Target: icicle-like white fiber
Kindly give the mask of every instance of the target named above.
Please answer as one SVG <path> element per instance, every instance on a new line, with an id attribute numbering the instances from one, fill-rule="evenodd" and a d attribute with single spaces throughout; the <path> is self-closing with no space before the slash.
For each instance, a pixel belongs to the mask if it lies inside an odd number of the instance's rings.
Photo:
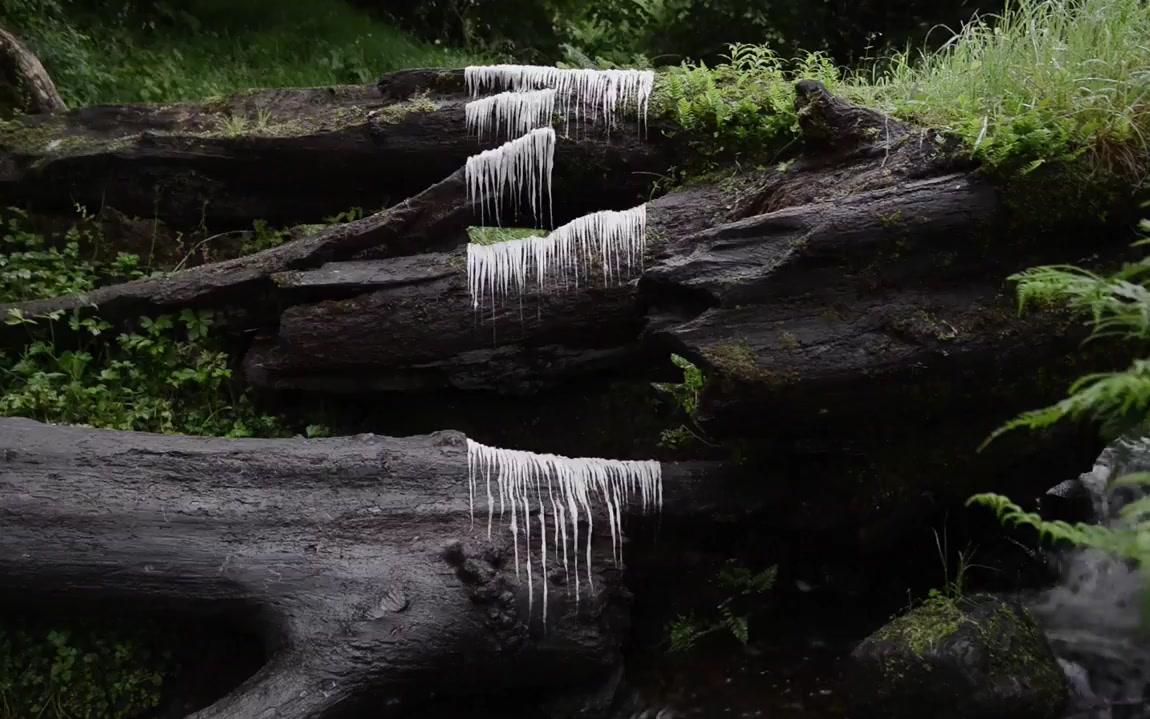
<path id="1" fill-rule="evenodd" d="M 470 66 L 465 69 L 465 77 L 468 89 L 473 97 L 488 91 L 512 90 L 518 92 L 547 88 L 555 89 L 560 94 L 561 108 L 566 117 L 570 117 L 573 109 L 577 122 L 584 107 L 589 107 L 592 117 L 609 125 L 613 123 L 624 108 L 630 105 L 637 110 L 641 126 L 645 125 L 654 81 L 654 73 L 650 71 L 626 70 L 561 69 L 556 67 L 500 64 L 485 66 Z"/>
<path id="2" fill-rule="evenodd" d="M 517 203 L 526 194 L 535 219 L 541 220 L 545 202 L 549 214 L 551 205 L 551 178 L 554 164 L 555 132 L 550 127 L 536 129 L 519 138 L 467 158 L 465 174 L 469 200 L 480 207 L 481 220 L 486 221 L 489 209 L 497 224 L 501 222 L 501 208 L 505 199 L 510 198 Z"/>
<path id="3" fill-rule="evenodd" d="M 533 579 L 530 532 L 532 514 L 538 519 L 540 531 L 539 558 L 543 587 L 543 621 L 547 620 L 547 561 L 548 549 L 547 516 L 550 510 L 552 522 L 551 542 L 557 563 L 561 552 L 564 571 L 575 576 L 575 598 L 578 603 L 580 589 L 579 564 L 579 521 L 586 519 L 585 562 L 588 585 L 593 588 L 591 553 L 594 505 L 599 501 L 604 505 L 611 535 L 614 560 L 618 563 L 622 560 L 622 516 L 627 503 L 637 494 L 644 513 L 661 510 L 663 499 L 661 465 L 656 461 L 628 461 L 593 458 L 574 458 L 491 447 L 468 439 L 469 496 L 474 498 L 478 482 L 485 482 L 488 506 L 488 538 L 491 536 L 495 499 L 498 494 L 501 517 L 507 504 L 511 511 L 509 526 L 513 537 L 516 575 L 520 574 L 519 527 L 525 528 L 525 563 L 529 592 L 529 607 L 533 602 Z M 574 559 L 572 568 L 568 563 L 568 527 Z"/>
<path id="4" fill-rule="evenodd" d="M 586 282 L 594 262 L 600 264 L 604 283 L 610 285 L 624 280 L 641 269 L 646 245 L 646 204 L 626 211 L 603 211 L 584 216 L 556 229 L 546 237 L 531 237 L 482 245 L 468 244 L 467 266 L 469 287 L 474 308 L 479 308 L 483 297 L 490 297 L 494 303 L 512 293 L 522 294 L 531 278 L 542 288 L 548 278 L 561 285 L 578 287 L 581 276 Z"/>
<path id="5" fill-rule="evenodd" d="M 465 106 L 466 126 L 469 134 L 478 136 L 480 140 L 490 137 L 517 138 L 534 129 L 550 126 L 554 112 L 556 92 L 553 88 L 526 92 L 506 92 L 472 101 Z"/>

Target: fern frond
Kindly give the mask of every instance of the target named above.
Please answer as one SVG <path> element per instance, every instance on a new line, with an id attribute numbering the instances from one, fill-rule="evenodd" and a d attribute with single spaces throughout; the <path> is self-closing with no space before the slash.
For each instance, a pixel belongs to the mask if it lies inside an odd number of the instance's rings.
<path id="1" fill-rule="evenodd" d="M 1047 407 L 1023 413 L 995 430 L 981 446 L 980 450 L 1003 434 L 1019 428 L 1042 429 L 1049 427 L 1064 419 L 1092 418 L 1102 422 L 1104 431 L 1114 434 L 1145 419 L 1150 410 L 1150 360 L 1137 360 L 1126 371 L 1085 375 L 1074 383 L 1067 398 Z"/>
<path id="2" fill-rule="evenodd" d="M 1037 513 L 1027 512 L 1008 498 L 998 494 L 988 493 L 973 496 L 967 500 L 967 506 L 976 505 L 992 508 L 1000 522 L 1007 526 L 1029 526 L 1037 531 L 1041 541 L 1050 542 L 1066 541 L 1077 546 L 1098 549 L 1119 556 L 1137 560 L 1148 555 L 1141 547 L 1144 539 L 1150 540 L 1150 527 L 1135 529 L 1125 528 L 1115 529 L 1104 526 L 1080 523 L 1071 524 L 1061 520 L 1053 521 L 1044 520 Z"/>

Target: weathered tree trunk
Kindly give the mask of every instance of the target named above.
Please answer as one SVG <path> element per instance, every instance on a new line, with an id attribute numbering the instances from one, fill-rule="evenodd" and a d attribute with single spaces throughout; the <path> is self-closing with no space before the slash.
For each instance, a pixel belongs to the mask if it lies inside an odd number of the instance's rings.
<path id="1" fill-rule="evenodd" d="M 64 112 L 67 108 L 49 75 L 37 57 L 14 35 L 0 26 L 0 117 L 23 113 L 28 114 L 55 113 Z"/>
<path id="2" fill-rule="evenodd" d="M 495 137 L 482 143 L 466 133 L 464 107 L 468 100 L 461 71 L 414 70 L 386 75 L 378 85 L 242 92 L 224 100 L 164 106 L 108 106 L 84 108 L 59 116 L 25 118 L 0 132 L 0 202 L 42 213 L 71 212 L 77 202 L 95 209 L 109 205 L 129 215 L 160 219 L 177 230 L 207 226 L 212 232 L 249 228 L 255 218 L 277 225 L 319 221 L 356 205 L 371 211 L 400 203 L 461 168 L 470 155 L 503 142 Z M 646 197 L 653 175 L 665 172 L 672 159 L 654 127 L 645 139 L 629 127 L 607 134 L 598 130 L 560 141 L 556 151 L 555 216 L 559 222 L 594 210 L 636 204 Z"/>
<path id="3" fill-rule="evenodd" d="M 463 695 L 527 687 L 570 687 L 605 676 L 615 666 L 627 622 L 627 597 L 611 558 L 610 539 L 598 517 L 594 591 L 584 581 L 577 605 L 561 563 L 550 557 L 548 620 L 543 624 L 538 553 L 533 605 L 524 580 L 516 578 L 507 528 L 496 512 L 493 540 L 486 539 L 486 502 L 476 501 L 474 526 L 470 518 L 466 445 L 457 431 L 400 439 L 369 435 L 323 440 L 233 440 L 167 436 L 48 426 L 24 419 L 0 419 L 0 596 L 152 604 L 201 615 L 238 610 L 258 611 L 271 658 L 267 666 L 231 695 L 196 715 L 200 719 L 329 717 L 383 691 L 400 709 L 432 693 Z M 753 509 L 754 499 L 721 481 L 714 465 L 695 463 L 664 466 L 666 521 L 694 520 Z"/>
<path id="4" fill-rule="evenodd" d="M 620 286 L 537 292 L 475 309 L 467 288 L 463 228 L 470 213 L 459 173 L 383 213 L 248 258 L 94 292 L 89 297 L 21 304 L 27 314 L 96 302 L 105 318 L 131 319 L 135 314 L 192 305 L 218 308 L 252 339 L 244 361 L 248 382 L 272 390 L 301 389 L 319 393 L 459 391 L 530 394 L 621 375 L 660 376 L 672 351 L 702 365 L 709 376 L 697 419 L 717 439 L 752 443 L 770 456 L 770 465 L 796 481 L 778 483 L 780 525 L 797 529 L 880 524 L 935 495 L 944 501 L 1008 477 L 1024 455 L 1000 448 L 971 460 L 981 439 L 1012 413 L 1058 398 L 1067 380 L 1084 369 L 1067 361 L 1082 335 L 1076 325 L 1049 315 L 1018 316 L 1006 276 L 1030 265 L 1082 260 L 1082 236 L 1023 238 L 999 188 L 945 137 L 845 103 L 808 81 L 796 93 L 807 146 L 794 164 L 667 195 L 648 203 L 649 247 L 644 274 Z M 922 457 L 924 436 L 961 437 L 928 468 L 932 480 L 916 485 L 901 457 Z M 832 508 L 820 501 L 828 487 L 799 478 L 817 465 L 843 494 Z M 1091 239 L 1092 262 L 1113 262 L 1125 245 Z M 1060 450 L 1092 458 L 1094 442 L 1062 442 Z M 1045 378 L 1032 372 L 1038 364 L 1055 368 Z M 906 475 L 894 489 L 885 483 L 891 474 Z"/>

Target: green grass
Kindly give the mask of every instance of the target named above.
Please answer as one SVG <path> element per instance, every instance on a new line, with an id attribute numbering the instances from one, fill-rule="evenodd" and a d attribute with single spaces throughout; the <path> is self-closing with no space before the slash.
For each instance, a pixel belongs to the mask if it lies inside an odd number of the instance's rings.
<path id="1" fill-rule="evenodd" d="M 13 26 L 35 49 L 69 103 L 76 106 L 139 101 L 162 102 L 198 99 L 250 88 L 308 86 L 369 82 L 385 72 L 403 68 L 461 66 L 481 59 L 418 41 L 377 18 L 338 0 L 246 0 L 240 3 L 223 0 L 191 0 L 175 10 L 175 4 L 156 3 L 145 12 L 132 11 L 126 4 L 91 4 L 81 0 L 8 0 L 0 13 L 0 21 Z"/>
<path id="2" fill-rule="evenodd" d="M 770 165 L 798 139 L 799 129 L 793 106 L 795 79 L 817 79 L 838 95 L 911 122 L 947 131 L 963 139 L 969 152 L 990 169 L 1018 176 L 1049 163 L 1074 169 L 1067 176 L 1074 182 L 1118 179 L 1134 187 L 1145 181 L 1150 130 L 1150 7 L 1142 0 L 1012 0 L 1001 15 L 970 22 L 937 51 L 897 53 L 866 73 L 844 72 L 816 52 L 785 62 L 765 46 L 733 45 L 728 61 L 714 67 L 690 63 L 661 75 L 653 103 L 654 111 L 676 123 L 696 158 L 695 175 L 735 161 Z"/>
<path id="3" fill-rule="evenodd" d="M 500 242 L 531 237 L 539 237 L 548 235 L 547 230 L 529 228 L 474 226 L 468 228 L 469 242 L 482 245 L 494 244 Z"/>
<path id="4" fill-rule="evenodd" d="M 1095 170 L 1144 178 L 1148 136 L 1150 132 L 1150 7 L 1142 0 L 1014 0 L 1000 16 L 969 24 L 939 51 L 916 56 L 903 52 L 865 82 L 853 81 L 846 93 L 900 117 L 950 131 L 962 137 L 984 162 L 1031 170 L 1046 162 L 1082 158 Z"/>

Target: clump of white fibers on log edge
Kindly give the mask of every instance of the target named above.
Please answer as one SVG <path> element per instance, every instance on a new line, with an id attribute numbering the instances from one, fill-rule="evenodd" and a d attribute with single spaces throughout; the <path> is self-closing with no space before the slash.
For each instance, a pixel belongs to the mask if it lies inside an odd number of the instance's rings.
<path id="1" fill-rule="evenodd" d="M 646 204 L 626 211 L 602 211 L 581 217 L 555 230 L 546 237 L 531 237 L 488 244 L 469 244 L 467 260 L 468 282 L 474 309 L 478 309 L 484 296 L 490 296 L 493 304 L 513 292 L 521 295 L 532 277 L 541 289 L 549 275 L 558 284 L 579 286 L 580 276 L 586 281 L 591 273 L 593 263 L 600 264 L 604 283 L 610 285 L 630 277 L 633 271 L 641 271 L 646 244 Z"/>
<path id="2" fill-rule="evenodd" d="M 512 138 L 518 137 L 534 129 L 550 126 L 555 107 L 555 89 L 544 89 L 530 92 L 507 92 L 469 102 L 465 108 L 467 131 L 483 139 L 491 135 Z"/>
<path id="3" fill-rule="evenodd" d="M 517 204 L 525 193 L 535 218 L 540 221 L 545 198 L 549 212 L 551 200 L 551 178 L 554 164 L 555 134 L 553 128 L 534 129 L 524 136 L 468 158 L 465 173 L 469 201 L 480 206 L 481 219 L 485 220 L 488 204 L 492 206 L 496 223 L 500 223 L 503 200 L 509 197 Z"/>
<path id="4" fill-rule="evenodd" d="M 470 94 L 476 96 L 487 91 L 511 90 L 519 92 L 549 87 L 560 93 L 563 112 L 568 117 L 573 106 L 577 121 L 584 105 L 590 106 L 593 116 L 610 125 L 628 103 L 634 106 L 640 119 L 640 126 L 645 125 L 654 81 L 653 71 L 622 70 L 562 69 L 552 67 L 502 64 L 485 66 L 470 66 L 465 69 L 465 78 Z"/>
<path id="5" fill-rule="evenodd" d="M 533 601 L 533 577 L 531 551 L 531 526 L 533 517 L 538 520 L 540 543 L 539 557 L 543 587 L 543 622 L 547 620 L 548 584 L 547 580 L 548 516 L 550 511 L 552 546 L 558 564 L 561 549 L 563 567 L 568 576 L 574 573 L 576 603 L 579 597 L 579 519 L 586 518 L 585 560 L 588 584 L 593 589 L 591 546 L 593 526 L 593 507 L 597 497 L 605 507 L 612 540 L 613 558 L 618 565 L 622 551 L 622 514 L 630 499 L 638 493 L 643 513 L 662 509 L 662 468 L 658 461 L 627 461 L 592 458 L 575 458 L 490 447 L 468 439 L 469 496 L 473 523 L 475 492 L 480 481 L 485 484 L 488 512 L 488 539 L 491 535 L 495 504 L 498 500 L 500 517 L 510 508 L 510 530 L 514 539 L 516 576 L 520 574 L 519 534 L 524 533 L 525 562 L 529 593 L 529 612 Z M 568 548 L 569 542 L 575 559 L 569 565 Z"/>

